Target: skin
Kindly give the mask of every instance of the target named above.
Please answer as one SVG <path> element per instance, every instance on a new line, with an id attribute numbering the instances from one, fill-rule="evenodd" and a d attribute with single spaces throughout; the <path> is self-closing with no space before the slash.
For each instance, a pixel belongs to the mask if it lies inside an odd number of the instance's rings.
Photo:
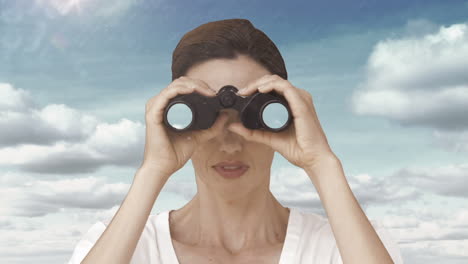
<path id="1" fill-rule="evenodd" d="M 174 240 L 181 244 L 199 248 L 209 247 L 230 255 L 240 255 L 244 252 L 250 252 L 254 249 L 265 248 L 271 248 L 280 251 L 285 238 L 289 214 L 289 210 L 281 205 L 272 194 L 269 189 L 270 181 L 270 169 L 275 151 L 270 146 L 257 142 L 246 140 L 240 135 L 228 130 L 228 126 L 233 123 L 240 122 L 238 111 L 231 109 L 224 109 L 220 112 L 228 113 L 229 117 L 222 132 L 215 137 L 197 146 L 191 158 L 195 172 L 197 187 L 197 193 L 192 200 L 181 209 L 170 211 L 171 234 Z M 242 88 L 264 76 L 271 74 L 268 70 L 245 55 L 241 55 L 234 59 L 214 59 L 192 67 L 187 73 L 186 77 L 203 82 L 211 89 L 216 92 L 223 86 L 229 84 Z M 250 167 L 244 175 L 236 179 L 226 179 L 219 175 L 212 167 L 216 163 L 229 159 L 239 160 L 245 163 Z"/>

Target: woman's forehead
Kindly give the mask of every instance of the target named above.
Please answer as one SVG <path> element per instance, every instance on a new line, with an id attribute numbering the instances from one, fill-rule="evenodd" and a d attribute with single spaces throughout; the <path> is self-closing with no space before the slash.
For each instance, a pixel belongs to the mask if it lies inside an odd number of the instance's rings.
<path id="1" fill-rule="evenodd" d="M 214 91 L 219 91 L 224 85 L 232 85 L 240 89 L 248 85 L 248 84 L 265 75 L 270 74 L 264 67 L 247 57 L 243 56 L 235 59 L 213 59 L 194 66 L 190 68 L 186 75 L 191 78 L 202 80 Z"/>

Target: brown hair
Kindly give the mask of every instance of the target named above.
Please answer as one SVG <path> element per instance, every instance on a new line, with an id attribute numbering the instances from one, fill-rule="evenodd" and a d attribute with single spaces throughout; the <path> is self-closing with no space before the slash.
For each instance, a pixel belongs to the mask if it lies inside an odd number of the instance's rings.
<path id="1" fill-rule="evenodd" d="M 273 74 L 276 74 L 287 80 L 287 73 L 284 61 L 277 47 L 265 33 L 254 27 L 250 21 L 246 19 L 226 19 L 203 24 L 185 34 L 181 39 L 173 52 L 172 61 L 172 81 L 186 74 L 189 68 L 194 65 L 211 59 L 220 58 L 234 59 L 239 54 L 248 55 L 254 60 L 262 65 Z"/>

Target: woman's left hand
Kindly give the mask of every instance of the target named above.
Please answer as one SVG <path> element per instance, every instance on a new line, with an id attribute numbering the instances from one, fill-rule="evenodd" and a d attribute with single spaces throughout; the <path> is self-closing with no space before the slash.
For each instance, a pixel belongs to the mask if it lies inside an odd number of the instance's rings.
<path id="1" fill-rule="evenodd" d="M 268 145 L 274 150 L 278 152 L 293 164 L 304 169 L 310 169 L 323 160 L 330 160 L 330 158 L 336 158 L 329 145 L 318 118 L 312 100 L 312 96 L 305 90 L 295 87 L 288 81 L 277 75 L 266 75 L 249 84 L 244 88 L 240 90 L 237 94 L 243 96 L 248 96 L 258 91 L 262 93 L 267 93 L 273 90 L 285 97 L 288 102 L 293 117 L 293 121 L 289 128 L 280 132 L 274 132 L 263 130 L 253 130 L 245 128 L 240 122 L 232 123 L 228 126 L 229 130 L 241 136 L 246 140 L 260 143 Z"/>

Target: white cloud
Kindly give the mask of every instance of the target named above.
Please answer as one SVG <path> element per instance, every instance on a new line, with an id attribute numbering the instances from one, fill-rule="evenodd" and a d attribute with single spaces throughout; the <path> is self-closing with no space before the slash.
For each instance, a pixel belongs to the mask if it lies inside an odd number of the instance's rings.
<path id="1" fill-rule="evenodd" d="M 456 213 L 454 217 L 449 219 L 448 221 L 450 226 L 457 227 L 461 227 L 468 228 L 468 209 L 461 209 Z"/>
<path id="2" fill-rule="evenodd" d="M 389 204 L 395 206 L 406 202 L 410 200 L 416 200 L 421 196 L 421 192 L 413 186 L 404 185 L 399 182 L 394 180 L 397 176 L 378 177 L 363 173 L 354 175 L 348 174 L 346 176 L 348 182 L 353 192 L 361 206 L 364 210 L 369 207 L 382 206 Z M 271 188 L 272 192 L 282 203 L 317 213 L 324 214 L 322 203 L 311 180 L 303 169 L 297 168 L 281 168 L 272 173 L 271 180 Z"/>
<path id="3" fill-rule="evenodd" d="M 11 84 L 5 83 L 0 83 L 0 111 L 6 111 L 23 112 L 35 106 L 32 97 L 29 92 L 23 89 L 15 89 Z"/>
<path id="4" fill-rule="evenodd" d="M 135 166 L 141 163 L 144 147 L 144 125 L 138 122 L 134 122 L 123 118 L 118 123 L 110 124 L 99 121 L 96 117 L 86 114 L 62 104 L 51 104 L 39 109 L 32 100 L 28 92 L 20 89 L 14 89 L 10 84 L 0 84 L 0 95 L 3 95 L 0 104 L 0 165 L 15 166 L 20 169 L 31 172 L 64 174 L 69 173 L 92 172 L 104 165 Z"/>
<path id="5" fill-rule="evenodd" d="M 468 24 L 455 24 L 447 27 L 441 26 L 437 32 L 420 36 L 383 40 L 376 45 L 368 60 L 366 80 L 359 85 L 359 89 L 354 93 L 351 99 L 352 107 L 355 113 L 363 115 L 376 115 L 390 119 L 407 126 L 423 126 L 435 128 L 439 130 L 457 130 L 468 129 L 468 119 L 465 115 L 468 111 L 468 75 L 465 71 L 468 67 Z"/>
<path id="6" fill-rule="evenodd" d="M 82 135 L 86 135 L 90 133 L 95 129 L 97 121 L 94 117 L 87 115 L 81 113 L 62 104 L 58 105 L 56 104 L 48 105 L 39 111 L 37 111 L 37 116 L 46 124 L 53 127 L 61 133 L 67 135 L 74 135 L 75 132 L 79 135 L 75 137 L 78 137 Z"/>
<path id="7" fill-rule="evenodd" d="M 401 186 L 411 186 L 423 190 L 427 193 L 434 193 L 442 196 L 463 198 L 468 197 L 468 187 L 467 183 L 468 181 L 467 177 L 468 173 L 468 164 L 452 164 L 450 165 L 435 167 L 410 167 L 399 170 L 394 174 L 392 178 L 395 183 Z"/>
<path id="8" fill-rule="evenodd" d="M 382 222 L 391 232 L 394 237 L 399 243 L 405 262 L 412 263 L 429 263 L 433 264 L 440 263 L 444 263 L 449 260 L 454 260 L 447 263 L 465 263 L 468 258 L 468 228 L 466 218 L 468 212 L 465 208 L 460 208 L 448 213 L 430 208 L 416 208 L 414 209 L 398 209 L 392 210 L 393 214 L 384 217 Z"/>
<path id="9" fill-rule="evenodd" d="M 55 213 L 40 217 L 29 218 L 25 217 L 11 217 L 8 221 L 13 224 L 7 229 L 1 230 L 2 235 L 0 238 L 0 263 L 65 263 L 71 257 L 72 251 L 78 241 L 92 225 L 98 221 L 110 220 L 115 214 L 119 207 L 115 206 L 108 209 L 95 210 L 91 209 L 68 209 L 59 211 Z"/>
<path id="10" fill-rule="evenodd" d="M 127 119 L 121 119 L 118 123 L 114 124 L 102 123 L 97 126 L 95 131 L 87 140 L 85 144 L 88 145 L 102 154 L 106 156 L 115 163 L 135 165 L 135 161 L 142 157 L 144 146 L 144 141 L 143 143 L 145 127 L 140 123 L 131 121 Z"/>
<path id="11" fill-rule="evenodd" d="M 59 140 L 74 141 L 78 141 L 83 139 L 93 131 L 98 123 L 97 119 L 89 115 L 81 113 L 64 105 L 51 104 L 39 109 L 27 91 L 20 89 L 16 89 L 9 84 L 4 83 L 0 83 L 0 122 L 0 147 L 31 143 L 47 145 Z"/>
<path id="12" fill-rule="evenodd" d="M 307 174 L 303 169 L 295 167 L 282 167 L 271 172 L 270 187 L 271 191 L 274 195 L 284 206 L 289 207 L 301 208 L 306 211 L 317 213 L 323 215 L 325 214 L 318 195 L 312 182 Z"/>
<path id="13" fill-rule="evenodd" d="M 37 217 L 58 212 L 63 209 L 77 208 L 106 209 L 120 204 L 128 191 L 130 185 L 122 183 L 109 183 L 100 178 L 93 177 L 55 180 L 41 180 L 15 173 L 6 173 L 0 177 L 0 192 L 3 197 L 0 202 L 0 217 L 18 216 Z"/>

